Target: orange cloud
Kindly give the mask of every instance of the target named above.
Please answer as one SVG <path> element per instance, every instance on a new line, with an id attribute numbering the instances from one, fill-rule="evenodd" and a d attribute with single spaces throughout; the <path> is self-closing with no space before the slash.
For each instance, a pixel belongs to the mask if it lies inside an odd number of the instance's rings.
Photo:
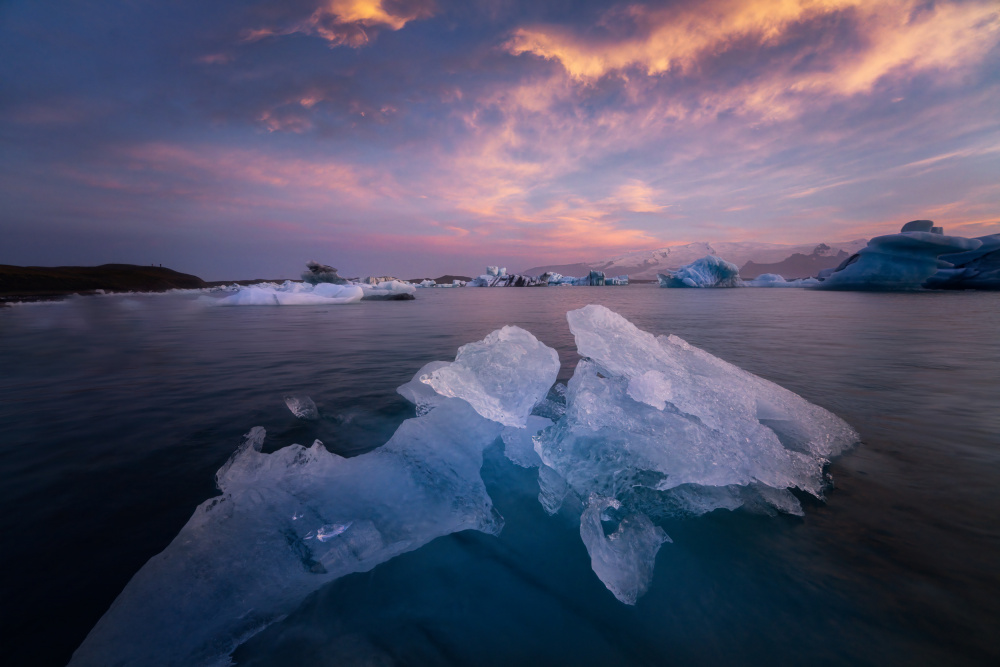
<path id="1" fill-rule="evenodd" d="M 750 43 L 764 47 L 780 45 L 794 28 L 822 18 L 839 16 L 851 20 L 860 38 L 860 46 L 830 49 L 818 67 L 804 72 L 788 70 L 771 90 L 745 94 L 749 105 L 758 108 L 772 104 L 782 91 L 818 91 L 847 95 L 870 91 L 878 80 L 891 73 L 949 70 L 980 62 L 1000 38 L 1000 6 L 993 0 L 955 4 L 939 3 L 928 9 L 916 0 L 726 0 L 713 0 L 665 9 L 653 9 L 639 5 L 628 7 L 623 16 L 633 24 L 624 37 L 596 38 L 551 25 L 516 29 L 505 48 L 515 55 L 528 53 L 559 62 L 570 76 L 581 82 L 593 81 L 605 75 L 638 68 L 650 76 L 690 70 L 701 61 Z"/>
<path id="2" fill-rule="evenodd" d="M 248 31 L 244 36 L 245 41 L 255 41 L 266 37 L 299 33 L 316 35 L 326 40 L 331 47 L 344 45 L 357 48 L 367 45 L 378 31 L 386 29 L 394 31 L 400 30 L 411 21 L 427 18 L 434 14 L 433 0 L 418 0 L 387 2 L 383 0 L 326 0 L 304 21 L 284 29 L 267 27 Z"/>

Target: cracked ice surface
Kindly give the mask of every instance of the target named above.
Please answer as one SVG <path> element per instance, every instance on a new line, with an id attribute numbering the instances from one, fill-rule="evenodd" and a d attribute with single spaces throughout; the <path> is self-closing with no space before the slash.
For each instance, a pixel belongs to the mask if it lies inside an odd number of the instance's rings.
<path id="1" fill-rule="evenodd" d="M 497 535 L 504 522 L 494 508 L 480 476 L 483 450 L 498 438 L 502 425 L 484 418 L 464 399 L 440 397 L 424 403 L 424 414 L 404 422 L 385 445 L 365 455 L 347 459 L 328 452 L 318 440 L 309 448 L 294 444 L 269 454 L 261 453 L 265 430 L 255 426 L 229 461 L 216 474 L 221 495 L 202 503 L 171 544 L 136 574 L 73 656 L 71 665 L 229 665 L 229 654 L 242 642 L 295 609 L 310 592 L 346 574 L 368 570 L 397 555 L 416 549 L 437 537 L 470 528 Z M 476 359 L 490 359 L 491 365 L 462 366 L 462 389 L 472 383 L 479 388 L 476 400 L 504 402 L 488 392 L 499 384 L 477 373 L 493 373 L 516 382 L 519 365 L 557 356 L 522 329 L 508 336 L 490 335 L 481 345 L 501 346 L 500 355 L 478 347 Z M 548 389 L 530 369 L 524 372 L 531 382 L 515 384 L 525 404 L 535 405 Z M 450 391 L 445 377 L 438 378 L 438 391 Z"/>

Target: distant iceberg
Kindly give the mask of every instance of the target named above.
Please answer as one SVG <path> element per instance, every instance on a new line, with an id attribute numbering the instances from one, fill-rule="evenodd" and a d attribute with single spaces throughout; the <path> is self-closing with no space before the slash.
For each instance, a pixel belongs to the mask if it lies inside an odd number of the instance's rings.
<path id="1" fill-rule="evenodd" d="M 373 285 L 364 283 L 358 284 L 311 283 L 287 281 L 283 283 L 262 283 L 250 286 L 235 286 L 232 294 L 222 298 L 204 297 L 208 304 L 220 306 L 283 306 L 306 305 L 333 305 L 355 303 L 362 300 L 413 300 L 416 287 L 403 281 L 392 280 Z"/>
<path id="2" fill-rule="evenodd" d="M 416 290 L 416 286 L 404 281 L 394 280 L 388 280 L 373 285 L 367 284 L 361 284 L 359 285 L 363 290 L 362 300 L 413 300 Z"/>
<path id="3" fill-rule="evenodd" d="M 809 287 L 818 285 L 820 281 L 815 278 L 807 278 L 792 280 L 786 280 L 783 276 L 772 273 L 767 273 L 756 277 L 752 280 L 745 280 L 741 282 L 741 286 L 748 287 L 783 288 L 788 287 L 800 288 Z"/>
<path id="4" fill-rule="evenodd" d="M 313 284 L 287 281 L 281 284 L 266 283 L 250 286 L 237 286 L 235 293 L 220 299 L 204 297 L 210 304 L 220 306 L 284 306 L 307 305 L 334 305 L 354 303 L 362 300 L 366 291 L 359 285 L 324 283 Z"/>
<path id="5" fill-rule="evenodd" d="M 515 274 L 508 274 L 505 267 L 489 266 L 486 273 L 469 282 L 467 286 L 476 287 L 519 287 L 542 286 L 586 286 L 629 285 L 629 275 L 622 275 L 611 277 L 606 277 L 603 271 L 591 270 L 587 276 L 579 277 L 567 276 L 554 272 L 545 272 L 538 276 Z"/>
<path id="6" fill-rule="evenodd" d="M 926 281 L 925 286 L 932 289 L 963 290 L 967 289 L 990 290 L 1000 290 L 1000 233 L 971 239 L 982 242 L 979 248 L 962 253 L 941 255 L 939 259 L 948 263 L 949 267 L 941 268 Z"/>
<path id="7" fill-rule="evenodd" d="M 741 283 L 737 266 L 714 255 L 708 255 L 689 264 L 665 273 L 657 274 L 660 287 L 677 288 L 718 288 L 739 287 Z"/>
<path id="8" fill-rule="evenodd" d="M 917 290 L 922 288 L 943 269 L 954 269 L 953 265 L 941 256 L 951 256 L 979 249 L 983 244 L 983 240 L 944 235 L 942 227 L 935 227 L 930 220 L 915 220 L 904 225 L 900 233 L 881 236 L 871 239 L 867 245 L 832 271 L 820 272 L 821 283 L 817 289 L 850 290 Z M 939 283 L 946 283 L 956 278 L 960 281 L 960 277 L 953 273 L 944 273 Z"/>

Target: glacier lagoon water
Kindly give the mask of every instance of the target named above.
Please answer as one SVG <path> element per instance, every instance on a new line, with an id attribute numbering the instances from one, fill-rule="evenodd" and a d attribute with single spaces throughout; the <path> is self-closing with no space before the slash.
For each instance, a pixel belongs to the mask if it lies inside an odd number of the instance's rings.
<path id="1" fill-rule="evenodd" d="M 536 472 L 509 464 L 497 447 L 486 450 L 483 477 L 506 526 L 499 537 L 468 531 L 446 536 L 361 574 L 347 576 L 320 590 L 284 621 L 272 626 L 235 651 L 236 664 L 508 664 L 515 662 L 601 664 L 755 664 L 766 662 L 833 664 L 994 664 L 1000 656 L 995 630 L 1000 620 L 1000 416 L 996 410 L 1000 387 L 1000 294 L 875 294 L 756 290 L 674 291 L 639 285 L 622 288 L 421 290 L 417 300 L 328 307 L 206 309 L 184 296 L 96 297 L 0 310 L 0 479 L 4 650 L 14 664 L 63 664 L 139 567 L 168 544 L 199 503 L 215 494 L 214 475 L 252 425 L 267 427 L 269 449 L 321 439 L 329 450 L 350 456 L 382 445 L 414 408 L 394 391 L 428 361 L 453 358 L 456 348 L 508 323 L 522 326 L 559 352 L 564 382 L 578 361 L 564 313 L 590 303 L 604 303 L 653 334 L 672 333 L 840 415 L 860 432 L 864 444 L 831 465 L 836 487 L 823 504 L 805 502 L 805 518 L 721 512 L 665 525 L 674 542 L 659 550 L 652 587 L 634 608 L 620 604 L 594 576 L 575 521 L 546 515 L 537 501 Z M 310 396 L 320 410 L 318 420 L 296 420 L 285 404 L 285 396 Z"/>

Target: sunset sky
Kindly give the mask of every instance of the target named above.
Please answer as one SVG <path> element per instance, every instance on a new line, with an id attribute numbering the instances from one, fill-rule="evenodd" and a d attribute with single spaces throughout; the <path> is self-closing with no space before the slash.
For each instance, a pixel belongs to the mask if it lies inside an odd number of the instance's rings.
<path id="1" fill-rule="evenodd" d="M 403 278 L 482 272 L 487 263 L 517 269 L 544 263 L 568 263 L 691 241 L 831 242 L 892 232 L 907 220 L 930 217 L 952 233 L 972 236 L 1000 232 L 1000 1 L 928 2 L 913 0 L 694 0 L 655 2 L 427 0 L 154 1 L 10 0 L 0 3 L 0 264 L 158 263 L 208 279 L 295 277 L 309 258 L 332 264 L 344 275 L 393 274 Z"/>

